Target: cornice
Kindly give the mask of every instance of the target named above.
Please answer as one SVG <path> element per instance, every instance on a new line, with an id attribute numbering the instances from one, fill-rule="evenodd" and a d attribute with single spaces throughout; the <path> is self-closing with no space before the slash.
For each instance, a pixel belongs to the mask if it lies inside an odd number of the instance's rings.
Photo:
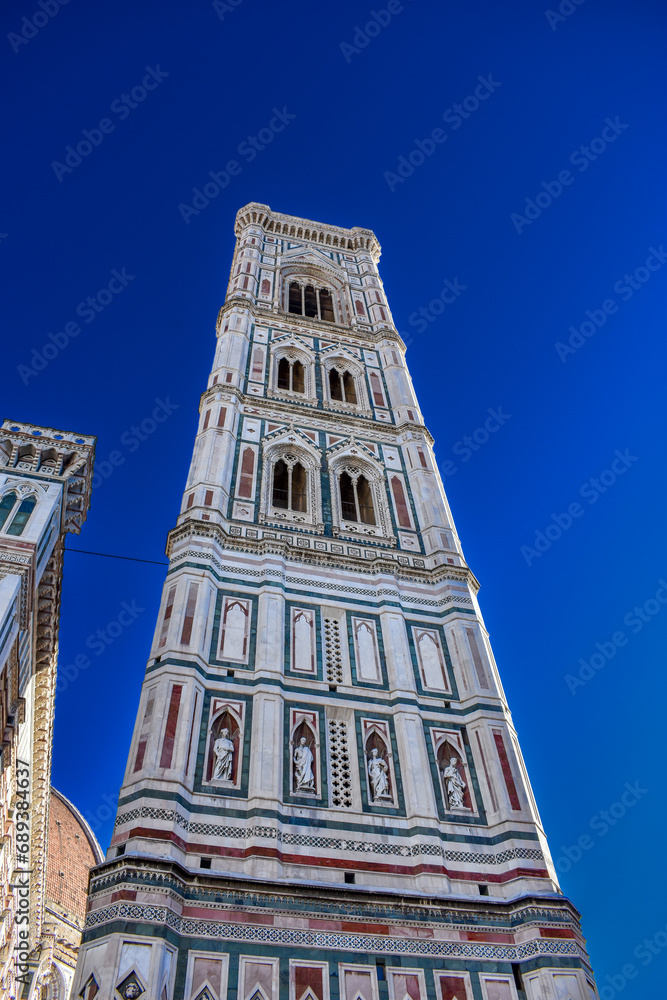
<path id="1" fill-rule="evenodd" d="M 289 215 L 273 211 L 268 205 L 250 202 L 237 212 L 235 224 L 235 236 L 239 236 L 246 227 L 254 225 L 281 235 L 292 236 L 296 239 L 319 246 L 325 246 L 343 251 L 347 250 L 368 252 L 376 263 L 381 255 L 381 246 L 372 230 L 356 227 L 349 229 Z"/>
<path id="2" fill-rule="evenodd" d="M 458 927 L 462 924 L 472 923 L 471 930 L 479 929 L 480 923 L 496 924 L 502 918 L 511 923 L 538 920 L 561 925 L 563 916 L 579 926 L 580 914 L 567 896 L 559 894 L 540 894 L 532 892 L 508 900 L 489 897 L 451 899 L 417 890 L 410 892 L 375 887 L 367 889 L 346 884 L 290 885 L 266 879 L 235 876 L 228 873 L 217 875 L 190 871 L 176 861 L 141 858 L 126 854 L 122 858 L 109 860 L 91 870 L 91 896 L 104 894 L 121 883 L 157 884 L 169 881 L 172 897 L 183 903 L 196 891 L 197 896 L 210 894 L 218 898 L 222 893 L 232 896 L 247 896 L 243 909 L 258 908 L 258 912 L 267 912 L 267 906 L 281 912 L 294 903 L 302 915 L 305 909 L 315 913 L 329 912 L 368 915 L 388 910 L 402 923 L 408 917 L 422 925 L 425 920 L 436 922 L 450 922 Z"/>
<path id="3" fill-rule="evenodd" d="M 384 575 L 411 582 L 432 586 L 450 580 L 467 583 L 475 594 L 479 589 L 479 583 L 469 567 L 446 564 L 431 568 L 418 568 L 403 564 L 379 549 L 374 559 L 363 559 L 348 555 L 294 547 L 287 541 L 277 538 L 253 539 L 232 535 L 216 523 L 190 520 L 178 525 L 169 532 L 166 547 L 166 553 L 171 563 L 175 543 L 184 543 L 188 538 L 209 538 L 217 544 L 220 549 L 259 556 L 276 555 L 283 558 L 286 562 L 357 573 L 365 577 Z M 347 539 L 347 544 L 370 548 L 370 543 L 364 539 Z M 206 558 L 206 553 L 202 551 L 202 558 Z"/>
<path id="4" fill-rule="evenodd" d="M 63 487 L 64 496 L 63 509 L 63 530 L 78 534 L 86 518 L 90 503 L 96 440 L 94 436 L 77 434 L 5 419 L 0 430 L 0 471 L 31 479 L 36 479 L 41 483 L 60 483 Z"/>
<path id="5" fill-rule="evenodd" d="M 430 445 L 434 446 L 434 438 L 424 424 L 413 421 L 406 421 L 398 425 L 386 423 L 375 419 L 370 415 L 364 418 L 350 411 L 333 411 L 313 406 L 311 399 L 302 404 L 276 396 L 256 396 L 246 394 L 236 387 L 223 383 L 215 383 L 208 387 L 200 396 L 200 410 L 209 403 L 221 398 L 236 398 L 246 411 L 269 409 L 273 419 L 281 419 L 280 414 L 284 414 L 285 423 L 301 424 L 330 433 L 341 434 L 340 417 L 345 417 L 347 427 L 351 429 L 350 434 L 364 438 L 369 438 L 395 446 L 395 438 L 402 434 L 416 432 L 423 434 Z M 317 421 L 323 421 L 325 426 L 318 428 Z"/>
<path id="6" fill-rule="evenodd" d="M 260 302 L 256 302 L 249 292 L 241 292 L 235 291 L 228 296 L 219 311 L 215 332 L 220 335 L 222 318 L 234 307 L 241 307 L 248 311 L 255 321 L 260 317 L 260 321 L 269 326 L 281 325 L 290 327 L 290 332 L 297 331 L 302 335 L 311 336 L 319 336 L 323 339 L 337 339 L 344 338 L 351 340 L 357 338 L 367 343 L 361 345 L 373 349 L 381 340 L 390 340 L 396 343 L 404 353 L 407 348 L 396 328 L 387 322 L 378 330 L 367 329 L 340 324 L 309 317 L 307 327 L 296 319 L 294 314 L 275 309 Z"/>

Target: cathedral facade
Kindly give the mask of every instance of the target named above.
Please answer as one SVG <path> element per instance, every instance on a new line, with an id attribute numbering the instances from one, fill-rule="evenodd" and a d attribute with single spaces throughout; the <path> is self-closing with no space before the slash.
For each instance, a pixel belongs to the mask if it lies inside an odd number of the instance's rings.
<path id="1" fill-rule="evenodd" d="M 57 826 L 64 821 L 63 803 L 67 803 L 67 816 L 78 814 L 71 804 L 51 788 L 51 765 L 64 546 L 67 533 L 78 534 L 88 513 L 96 438 L 5 419 L 0 429 L 0 892 L 3 901 L 0 919 L 0 996 L 5 1000 L 66 1000 L 70 991 L 84 913 L 73 914 L 67 893 L 62 897 L 54 890 L 67 864 L 57 864 Z M 76 843 L 69 851 L 79 862 L 77 885 L 80 896 L 90 865 L 99 861 L 92 832 L 83 852 Z M 80 828 L 79 842 L 90 832 Z"/>
<path id="2" fill-rule="evenodd" d="M 478 583 L 465 561 L 426 429 L 377 268 L 380 248 L 373 232 L 309 222 L 251 203 L 237 213 L 234 257 L 226 298 L 218 317 L 215 360 L 201 401 L 198 431 L 180 514 L 167 544 L 170 561 L 109 852 L 90 878 L 89 908 L 73 993 L 84 1000 L 515 1000 L 590 1000 L 597 996 L 576 910 L 559 887 L 477 600 Z"/>

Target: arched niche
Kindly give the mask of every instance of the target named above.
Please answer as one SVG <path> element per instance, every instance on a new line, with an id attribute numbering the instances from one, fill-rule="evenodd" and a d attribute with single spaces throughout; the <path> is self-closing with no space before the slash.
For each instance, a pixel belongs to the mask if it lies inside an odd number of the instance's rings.
<path id="1" fill-rule="evenodd" d="M 240 771 L 243 741 L 242 736 L 242 723 L 236 714 L 229 706 L 225 706 L 214 718 L 210 726 L 208 748 L 206 772 L 206 782 L 215 782 L 220 781 L 226 784 L 237 785 Z M 234 746 L 230 776 L 227 780 L 223 777 L 219 778 L 214 777 L 217 761 L 215 746 L 216 740 L 221 737 L 224 729 L 228 731 L 228 738 Z"/>

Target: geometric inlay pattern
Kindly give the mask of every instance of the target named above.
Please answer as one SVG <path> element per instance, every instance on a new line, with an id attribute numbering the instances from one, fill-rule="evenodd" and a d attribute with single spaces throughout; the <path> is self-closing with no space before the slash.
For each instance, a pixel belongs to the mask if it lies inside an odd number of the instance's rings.
<path id="1" fill-rule="evenodd" d="M 544 856 L 539 849 L 519 847 L 486 853 L 447 849 L 437 844 L 414 844 L 402 846 L 377 842 L 289 833 L 270 826 L 231 826 L 189 821 L 178 811 L 155 807 L 143 806 L 117 816 L 116 827 L 143 818 L 149 818 L 175 823 L 192 834 L 222 838 L 244 839 L 265 838 L 296 846 L 315 847 L 336 851 L 368 854 L 393 855 L 406 857 L 423 855 L 443 857 L 446 861 L 479 865 L 499 865 L 517 859 L 544 861 Z"/>
<path id="2" fill-rule="evenodd" d="M 574 940 L 537 938 L 518 945 L 396 937 L 382 935 L 360 934 L 220 922 L 204 919 L 180 917 L 169 908 L 128 902 L 118 902 L 90 912 L 86 919 L 86 927 L 90 928 L 121 919 L 167 926 L 179 934 L 200 938 L 211 938 L 315 949 L 325 949 L 352 952 L 381 953 L 411 956 L 433 956 L 439 958 L 466 958 L 484 961 L 520 961 L 541 955 L 586 957 Z"/>
<path id="3" fill-rule="evenodd" d="M 341 653 L 340 626 L 338 620 L 324 617 L 323 622 L 324 644 L 324 653 L 326 669 L 326 679 L 329 683 L 338 684 L 343 684 L 343 671 Z"/>
<path id="4" fill-rule="evenodd" d="M 402 857 L 417 857 L 421 855 L 441 857 L 448 861 L 456 861 L 462 864 L 485 865 L 501 865 L 516 859 L 535 861 L 544 861 L 544 856 L 540 850 L 532 847 L 513 847 L 503 851 L 484 853 L 477 851 L 452 851 L 437 844 L 414 844 L 406 845 L 374 843 L 368 840 L 349 840 L 338 837 L 319 837 L 301 833 L 286 833 L 273 826 L 222 826 L 215 823 L 201 823 L 196 820 L 188 820 L 176 809 L 162 809 L 156 806 L 143 806 L 118 815 L 116 819 L 116 827 L 142 818 L 163 820 L 169 823 L 174 823 L 191 833 L 204 837 L 231 838 L 238 840 L 247 840 L 261 837 L 300 847 L 319 847 L 332 851 L 347 851 L 357 854 L 390 854 Z"/>
<path id="5" fill-rule="evenodd" d="M 332 797 L 332 805 L 337 807 L 352 808 L 352 802 L 350 764 L 350 758 L 348 745 L 347 722 L 330 719 L 328 724 L 329 728 L 329 751 L 331 775 Z"/>

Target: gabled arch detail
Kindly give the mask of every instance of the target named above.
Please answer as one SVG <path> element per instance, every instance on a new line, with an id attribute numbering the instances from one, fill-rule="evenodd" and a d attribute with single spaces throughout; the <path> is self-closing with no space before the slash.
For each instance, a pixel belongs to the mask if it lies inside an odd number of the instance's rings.
<path id="1" fill-rule="evenodd" d="M 395 544 L 386 489 L 384 468 L 368 448 L 352 439 L 335 444 L 329 452 L 330 480 L 334 526 L 334 534 L 353 534 L 390 540 Z M 369 510 L 369 499 L 372 504 L 372 516 Z"/>
<path id="2" fill-rule="evenodd" d="M 316 396 L 315 379 L 315 356 L 311 349 L 298 338 L 290 337 L 273 341 L 271 345 L 271 353 L 269 391 L 271 395 L 292 398 L 296 401 L 314 400 Z M 283 380 L 283 366 L 288 368 L 287 385 Z M 301 366 L 301 379 L 297 379 L 298 367 Z"/>
<path id="3" fill-rule="evenodd" d="M 268 521 L 308 525 L 319 532 L 323 531 L 320 476 L 321 454 L 315 445 L 299 430 L 292 427 L 280 429 L 264 439 L 263 447 L 262 477 L 259 521 Z M 284 477 L 279 483 L 277 476 Z"/>

